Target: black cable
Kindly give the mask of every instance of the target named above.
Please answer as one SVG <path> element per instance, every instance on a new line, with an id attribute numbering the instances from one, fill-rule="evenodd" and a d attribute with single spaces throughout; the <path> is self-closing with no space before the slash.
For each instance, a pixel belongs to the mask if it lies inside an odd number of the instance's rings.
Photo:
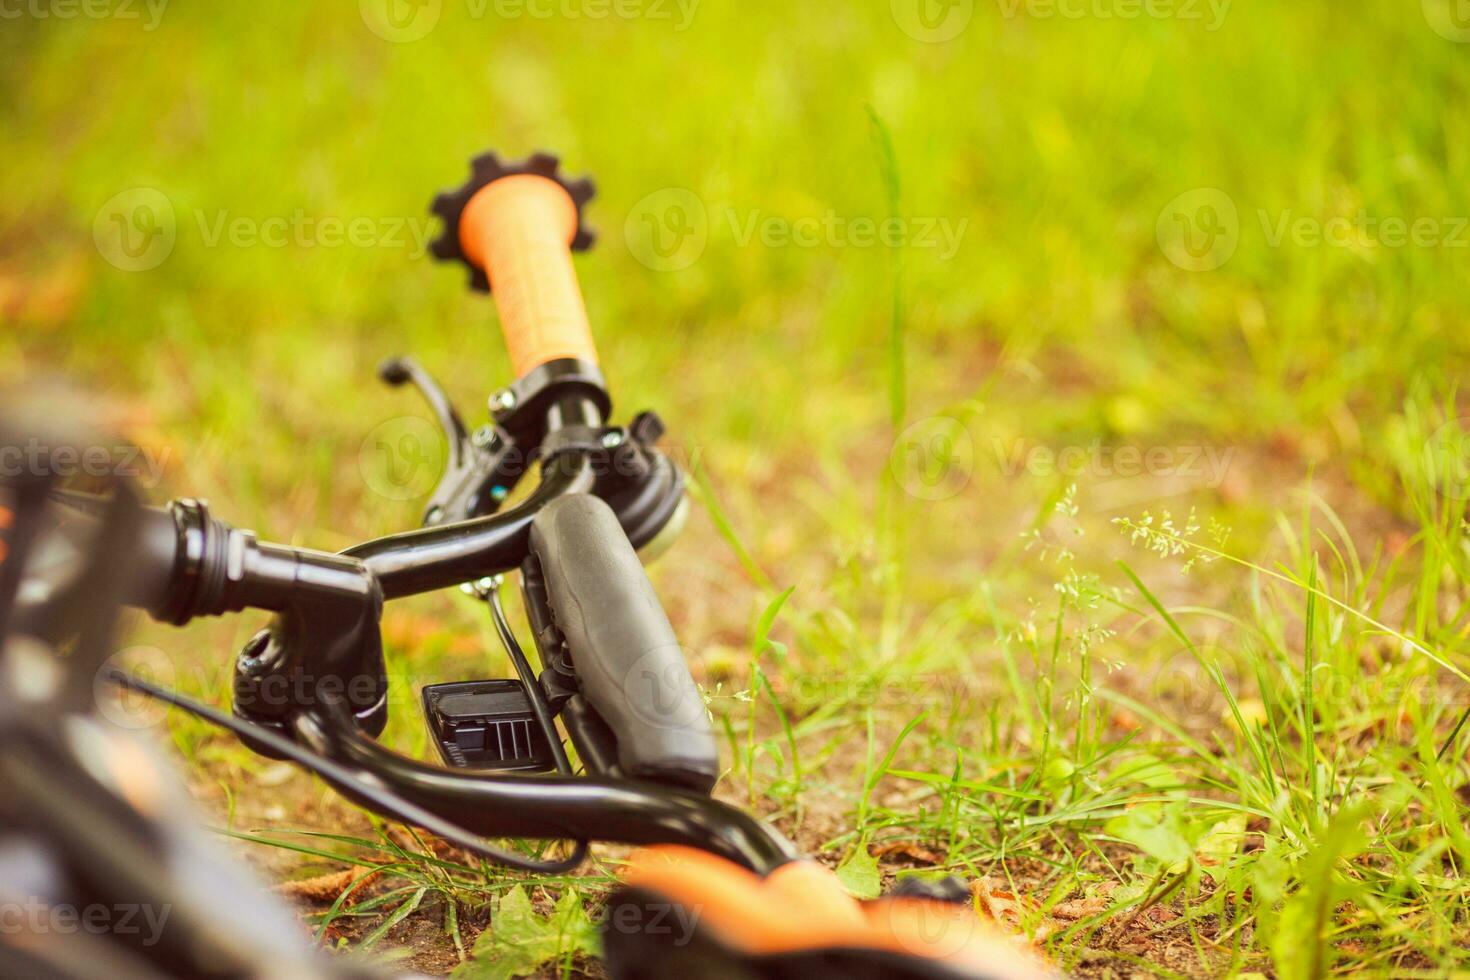
<path id="1" fill-rule="evenodd" d="M 495 847 L 414 803 L 365 779 L 355 771 L 308 749 L 269 728 L 232 716 L 173 691 L 152 685 L 118 668 L 106 668 L 102 674 L 112 683 L 182 709 L 245 740 L 252 740 L 329 781 L 339 789 L 347 789 L 369 803 L 372 809 L 382 815 L 419 827 L 470 853 L 508 867 L 544 875 L 561 875 L 576 869 L 587 856 L 587 843 L 578 840 L 569 856 L 556 861 L 539 861 Z"/>
<path id="2" fill-rule="evenodd" d="M 486 597 L 500 641 L 526 689 L 532 712 L 547 739 L 558 773 L 565 775 L 574 775 L 563 743 L 555 726 L 552 713 L 543 691 L 523 650 L 510 626 L 500 598 L 502 580 L 498 578 Z M 571 856 L 585 855 L 588 846 L 586 840 L 578 840 Z"/>
<path id="3" fill-rule="evenodd" d="M 532 710 L 549 743 L 558 772 L 567 775 L 572 775 L 572 769 L 543 691 L 523 650 L 511 629 L 500 598 L 500 582 L 496 581 L 495 585 L 487 590 L 485 594 L 499 638 L 526 689 Z"/>

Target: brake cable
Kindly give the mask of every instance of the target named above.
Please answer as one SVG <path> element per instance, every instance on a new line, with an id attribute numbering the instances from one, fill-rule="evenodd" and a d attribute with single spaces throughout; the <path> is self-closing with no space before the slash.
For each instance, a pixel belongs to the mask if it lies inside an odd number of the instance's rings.
<path id="1" fill-rule="evenodd" d="M 541 875 L 563 875 L 577 868 L 587 857 L 588 845 L 585 840 L 575 841 L 572 850 L 566 857 L 552 861 L 540 861 L 496 847 L 411 801 L 364 778 L 356 771 L 308 749 L 271 729 L 225 713 L 172 690 L 156 686 L 118 668 L 104 668 L 102 676 L 118 686 L 179 708 L 203 720 L 226 730 L 243 740 L 259 742 L 275 753 L 336 784 L 348 787 L 382 815 L 420 827 L 463 850 L 504 866 Z"/>
<path id="2" fill-rule="evenodd" d="M 532 713 L 547 739 L 557 771 L 564 775 L 574 775 L 562 741 L 556 729 L 552 712 L 544 691 L 510 625 L 501 600 L 502 576 L 498 575 L 466 585 L 466 591 L 481 598 L 487 603 L 500 641 L 525 688 Z"/>

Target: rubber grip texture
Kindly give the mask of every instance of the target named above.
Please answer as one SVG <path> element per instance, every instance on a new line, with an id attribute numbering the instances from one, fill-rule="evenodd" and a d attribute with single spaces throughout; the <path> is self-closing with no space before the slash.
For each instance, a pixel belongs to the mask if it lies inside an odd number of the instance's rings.
<path id="1" fill-rule="evenodd" d="M 707 793 L 719 776 L 718 748 L 704 701 L 690 675 L 685 656 L 638 557 L 608 504 L 591 495 L 578 494 L 553 501 L 538 514 L 531 527 L 531 549 L 541 563 L 554 623 L 564 636 L 582 694 L 616 736 L 618 765 L 625 777 L 663 782 Z"/>
<path id="2" fill-rule="evenodd" d="M 597 356 L 569 249 L 578 229 L 577 205 L 559 183 L 537 175 L 519 174 L 497 179 L 476 193 L 467 204 L 460 220 L 460 245 L 467 259 L 487 272 L 514 370 L 519 378 L 552 359 L 575 358 L 595 363 Z"/>

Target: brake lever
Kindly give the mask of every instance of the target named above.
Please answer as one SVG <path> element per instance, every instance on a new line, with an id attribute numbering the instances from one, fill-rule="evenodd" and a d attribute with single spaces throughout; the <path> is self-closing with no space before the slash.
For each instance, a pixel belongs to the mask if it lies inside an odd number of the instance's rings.
<path id="1" fill-rule="evenodd" d="M 447 439 L 448 455 L 446 468 L 425 509 L 423 524 L 429 526 L 455 523 L 493 513 L 525 471 L 525 460 L 508 433 L 497 425 L 486 425 L 470 434 L 460 414 L 441 385 L 410 355 L 385 360 L 378 369 L 379 378 L 394 388 L 411 383 L 427 401 Z"/>

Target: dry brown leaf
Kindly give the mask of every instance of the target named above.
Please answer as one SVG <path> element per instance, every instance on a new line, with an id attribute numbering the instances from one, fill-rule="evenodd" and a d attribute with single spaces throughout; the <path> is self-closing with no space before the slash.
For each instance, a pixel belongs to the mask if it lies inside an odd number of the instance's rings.
<path id="1" fill-rule="evenodd" d="M 911 841 L 892 841 L 874 846 L 871 850 L 873 856 L 880 859 L 895 855 L 906 857 L 914 861 L 934 865 L 942 863 L 945 857 L 933 850 Z"/>
<path id="2" fill-rule="evenodd" d="M 981 878 L 971 883 L 971 893 L 978 901 L 981 910 L 998 923 L 1014 931 L 1021 930 L 1025 913 L 1034 910 L 1034 906 L 1028 908 L 1025 900 L 1004 887 L 992 886 L 990 878 Z"/>
<path id="3" fill-rule="evenodd" d="M 463 859 L 462 851 L 438 837 L 425 832 L 411 833 L 402 827 L 395 826 L 388 829 L 388 835 L 400 848 L 411 854 L 424 854 L 426 848 L 429 855 L 438 859 L 451 861 Z"/>
<path id="4" fill-rule="evenodd" d="M 1001 884 L 993 884 L 987 877 L 971 882 L 970 889 L 982 912 L 992 919 L 1004 930 L 1014 934 L 1017 941 L 1038 944 L 1063 931 L 1068 925 L 1060 917 L 1038 916 L 1040 905 L 1034 900 L 1018 895 Z"/>
<path id="5" fill-rule="evenodd" d="M 1100 914 L 1110 906 L 1106 896 L 1095 896 L 1088 898 L 1076 899 L 1060 903 L 1052 909 L 1053 917 L 1061 920 L 1076 921 Z"/>
<path id="6" fill-rule="evenodd" d="M 1180 919 L 1180 914 L 1167 906 L 1157 905 L 1146 910 L 1144 916 L 1157 926 Z"/>
<path id="7" fill-rule="evenodd" d="M 276 893 L 296 901 L 315 903 L 333 902 L 348 888 L 355 892 L 367 886 L 378 876 L 378 872 L 361 866 L 355 866 L 341 872 L 333 873 L 296 881 L 290 881 L 273 886 L 272 890 Z"/>
<path id="8" fill-rule="evenodd" d="M 1113 712 L 1109 720 L 1112 728 L 1116 732 L 1124 734 L 1137 731 L 1142 728 L 1142 721 L 1132 710 L 1121 708 Z"/>

